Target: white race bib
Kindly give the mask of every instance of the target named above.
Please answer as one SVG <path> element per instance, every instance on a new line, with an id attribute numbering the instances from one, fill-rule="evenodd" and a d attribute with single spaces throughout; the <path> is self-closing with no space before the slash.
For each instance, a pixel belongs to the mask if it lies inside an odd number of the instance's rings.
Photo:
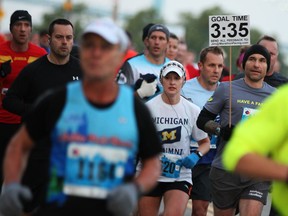
<path id="1" fill-rule="evenodd" d="M 128 159 L 128 151 L 110 146 L 103 146 L 87 143 L 73 143 L 68 146 L 68 149 L 66 163 L 66 168 L 64 186 L 64 194 L 94 198 L 106 198 L 109 191 L 123 182 L 125 171 L 125 166 Z"/>

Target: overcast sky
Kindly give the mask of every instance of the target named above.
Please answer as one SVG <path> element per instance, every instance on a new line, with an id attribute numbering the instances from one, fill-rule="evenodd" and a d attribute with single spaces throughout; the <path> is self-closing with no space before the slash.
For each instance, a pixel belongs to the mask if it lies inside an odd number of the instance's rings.
<path id="1" fill-rule="evenodd" d="M 175 23 L 177 21 L 179 12 L 188 12 L 190 11 L 199 16 L 203 9 L 210 8 L 217 5 L 232 15 L 242 15 L 246 14 L 250 16 L 250 27 L 256 27 L 264 33 L 276 36 L 282 44 L 288 47 L 288 32 L 287 28 L 288 14 L 288 0 L 209 0 L 131 0 L 118 0 L 119 8 L 119 13 L 132 14 L 138 11 L 151 7 L 157 2 L 162 2 L 161 13 L 165 20 L 171 23 Z M 9 31 L 9 18 L 12 12 L 17 9 L 27 9 L 32 14 L 34 23 L 40 22 L 41 14 L 52 9 L 46 6 L 48 5 L 36 6 L 36 3 L 32 4 L 24 3 L 22 2 L 37 1 L 35 0 L 2 0 L 3 2 L 2 6 L 5 12 L 5 16 L 1 23 L 1 31 Z M 109 11 L 112 7 L 115 0 L 72 0 L 72 2 L 82 2 L 93 8 L 99 7 Z M 64 2 L 64 0 L 49 0 L 55 2 Z M 42 2 L 42 0 L 38 0 L 38 2 Z"/>

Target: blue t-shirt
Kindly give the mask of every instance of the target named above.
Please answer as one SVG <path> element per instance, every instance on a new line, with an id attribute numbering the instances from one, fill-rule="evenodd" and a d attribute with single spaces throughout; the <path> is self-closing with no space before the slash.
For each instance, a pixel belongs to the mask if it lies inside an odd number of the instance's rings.
<path id="1" fill-rule="evenodd" d="M 203 88 L 199 82 L 197 77 L 194 78 L 189 80 L 188 80 L 183 87 L 181 92 L 183 96 L 187 98 L 188 100 L 196 105 L 202 109 L 203 107 L 206 103 L 209 98 L 213 95 L 214 91 L 210 91 Z M 211 135 L 210 138 L 210 149 L 208 153 L 206 154 L 199 160 L 197 164 L 211 164 L 216 154 L 216 150 L 217 136 L 215 135 Z M 191 146 L 191 151 L 192 151 L 198 148 L 198 143 L 193 140 L 192 139 Z M 219 116 L 215 119 L 219 122 Z"/>

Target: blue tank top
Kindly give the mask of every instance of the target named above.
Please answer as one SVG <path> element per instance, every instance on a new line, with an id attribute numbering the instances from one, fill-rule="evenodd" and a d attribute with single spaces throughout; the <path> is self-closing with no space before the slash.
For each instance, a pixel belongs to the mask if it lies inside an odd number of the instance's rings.
<path id="1" fill-rule="evenodd" d="M 119 86 L 119 95 L 113 104 L 106 108 L 98 108 L 89 103 L 84 95 L 81 82 L 75 82 L 67 85 L 67 93 L 65 105 L 56 124 L 51 137 L 52 143 L 50 157 L 50 178 L 47 197 L 47 202 L 57 202 L 60 204 L 65 202 L 67 196 L 74 196 L 101 199 L 105 199 L 109 191 L 115 187 L 123 183 L 126 177 L 134 175 L 135 160 L 135 156 L 138 150 L 138 132 L 136 118 L 134 110 L 134 98 L 132 89 L 123 85 Z"/>

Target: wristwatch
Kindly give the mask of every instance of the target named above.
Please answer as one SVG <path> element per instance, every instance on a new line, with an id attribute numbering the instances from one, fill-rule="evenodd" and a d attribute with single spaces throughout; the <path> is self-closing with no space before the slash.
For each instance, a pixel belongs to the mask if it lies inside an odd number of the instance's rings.
<path id="1" fill-rule="evenodd" d="M 199 151 L 197 150 L 193 151 L 200 157 L 198 158 L 202 158 L 203 156 L 203 154 Z"/>
<path id="2" fill-rule="evenodd" d="M 222 128 L 218 127 L 215 129 L 215 133 L 218 137 L 220 135 L 221 129 Z"/>

